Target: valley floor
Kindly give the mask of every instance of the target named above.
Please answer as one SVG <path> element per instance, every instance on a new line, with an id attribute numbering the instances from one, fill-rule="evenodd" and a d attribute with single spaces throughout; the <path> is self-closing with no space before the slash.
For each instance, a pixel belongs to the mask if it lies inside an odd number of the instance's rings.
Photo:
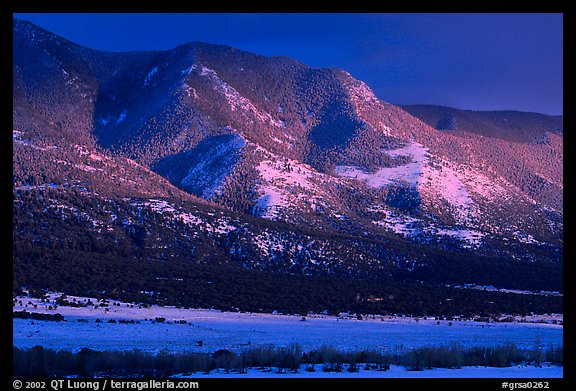
<path id="1" fill-rule="evenodd" d="M 490 367 L 463 367 L 458 369 L 436 368 L 419 371 L 412 371 L 400 366 L 392 365 L 389 371 L 364 370 L 362 364 L 357 372 L 349 372 L 345 369 L 341 372 L 323 372 L 319 366 L 312 372 L 306 371 L 304 364 L 297 373 L 288 372 L 279 374 L 275 369 L 271 371 L 254 368 L 249 368 L 244 374 L 230 371 L 227 375 L 223 370 L 214 370 L 209 373 L 189 373 L 173 376 L 177 378 L 300 378 L 320 378 L 324 379 L 339 378 L 374 378 L 378 379 L 393 378 L 487 378 L 518 379 L 522 378 L 533 379 L 563 378 L 563 367 L 555 365 L 545 365 L 540 368 L 530 365 L 520 365 L 502 368 Z"/>
<path id="2" fill-rule="evenodd" d="M 211 353 L 224 348 L 238 353 L 245 347 L 265 345 L 286 346 L 297 342 L 305 352 L 328 345 L 342 351 L 360 351 L 364 349 L 391 350 L 455 344 L 462 347 L 483 346 L 494 346 L 512 343 L 521 348 L 546 347 L 551 345 L 562 346 L 563 326 L 558 321 L 562 315 L 538 319 L 546 323 L 518 322 L 495 322 L 455 321 L 378 316 L 366 316 L 362 319 L 321 315 L 303 316 L 223 312 L 212 310 L 171 308 L 156 306 L 144 309 L 130 303 L 108 302 L 108 307 L 96 306 L 79 307 L 59 306 L 53 309 L 55 294 L 46 302 L 31 298 L 17 298 L 13 311 L 63 314 L 65 321 L 61 322 L 14 318 L 13 323 L 13 346 L 20 348 L 29 348 L 39 345 L 46 348 L 76 352 L 83 348 L 98 350 L 139 350 L 155 353 L 165 350 L 176 352 L 200 352 Z M 326 373 L 319 368 L 314 372 L 301 371 L 297 374 L 281 374 L 277 376 L 320 377 L 522 377 L 562 377 L 562 368 L 554 366 L 539 368 L 531 366 L 504 368 L 467 368 L 455 370 L 437 369 L 415 372 L 394 367 L 384 372 L 362 370 L 358 372 Z M 225 376 L 259 377 L 276 376 L 272 373 L 252 369 L 248 374 L 231 373 Z M 86 298 L 77 298 L 78 303 Z M 207 376 L 218 376 L 214 373 Z"/>

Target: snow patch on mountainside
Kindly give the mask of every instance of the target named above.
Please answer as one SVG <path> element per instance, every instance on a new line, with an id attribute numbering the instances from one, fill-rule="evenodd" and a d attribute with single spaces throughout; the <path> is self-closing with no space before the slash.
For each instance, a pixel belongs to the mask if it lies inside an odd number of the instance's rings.
<path id="1" fill-rule="evenodd" d="M 258 119 L 259 121 L 264 122 L 276 127 L 283 127 L 283 124 L 279 121 L 275 119 L 268 113 L 258 109 L 251 101 L 240 94 L 236 89 L 229 85 L 220 78 L 215 71 L 203 65 L 201 65 L 200 75 L 209 78 L 214 84 L 214 89 L 225 96 L 232 111 L 240 110 L 246 113 L 250 113 Z"/>
<path id="2" fill-rule="evenodd" d="M 272 235 L 267 231 L 263 231 L 263 232 L 253 237 L 253 242 L 254 244 L 264 256 L 269 257 L 271 252 L 283 252 L 285 249 L 284 245 L 278 236 Z"/>
<path id="3" fill-rule="evenodd" d="M 534 238 L 533 235 L 528 234 L 524 232 L 515 231 L 511 233 L 515 239 L 523 243 L 530 244 L 541 244 L 543 243 L 539 241 Z"/>
<path id="4" fill-rule="evenodd" d="M 36 144 L 31 141 L 30 139 L 24 140 L 21 139 L 23 133 L 18 131 L 13 131 L 13 146 L 18 145 L 42 151 L 54 150 L 58 149 L 58 147 L 54 145 L 50 145 L 42 146 Z"/>
<path id="5" fill-rule="evenodd" d="M 461 224 L 471 224 L 473 218 L 476 214 L 476 207 L 466 188 L 460 180 L 455 170 L 449 167 L 442 167 L 442 169 L 427 169 L 423 176 L 425 180 L 419 188 L 419 192 L 430 200 L 443 200 L 451 206 L 451 211 L 454 218 Z"/>
<path id="6" fill-rule="evenodd" d="M 420 232 L 420 224 L 421 220 L 417 218 L 407 215 L 403 215 L 390 211 L 389 211 L 383 216 L 382 220 L 374 221 L 373 220 L 373 224 L 383 227 L 399 235 L 408 236 L 408 237 Z"/>
<path id="7" fill-rule="evenodd" d="M 216 218 L 209 221 L 197 214 L 177 208 L 168 201 L 160 199 L 149 199 L 145 201 L 135 201 L 130 204 L 139 208 L 146 207 L 154 211 L 161 214 L 166 218 L 173 218 L 178 220 L 189 226 L 194 226 L 200 231 L 211 234 L 224 235 L 237 229 L 238 228 L 230 219 L 223 217 Z"/>
<path id="8" fill-rule="evenodd" d="M 486 215 L 480 205 L 486 205 L 501 204 L 510 200 L 511 185 L 500 179 L 493 179 L 474 168 L 465 165 L 454 163 L 433 155 L 431 163 L 427 166 L 418 190 L 424 199 L 430 203 L 437 203 L 443 200 L 450 206 L 450 212 L 459 225 L 476 226 L 480 217 Z"/>
<path id="9" fill-rule="evenodd" d="M 347 86 L 353 102 L 357 103 L 365 101 L 374 103 L 379 101 L 377 98 L 369 87 L 362 81 L 356 80 L 356 84 L 348 84 Z"/>
<path id="10" fill-rule="evenodd" d="M 492 197 L 492 193 L 484 188 L 490 182 L 488 178 L 477 175 L 470 170 L 465 172 L 458 166 L 449 163 L 430 154 L 428 149 L 416 142 L 412 142 L 403 147 L 387 151 L 388 155 L 393 158 L 404 156 L 409 156 L 412 160 L 407 164 L 395 167 L 383 167 L 373 173 L 369 173 L 357 167 L 349 166 L 336 166 L 337 175 L 354 179 L 364 182 L 370 187 L 377 188 L 402 183 L 406 183 L 416 188 L 418 192 L 424 200 L 444 200 L 450 207 L 450 212 L 459 224 L 471 225 L 477 213 L 477 208 L 465 184 L 471 185 L 475 183 L 474 187 L 480 194 Z"/>
<path id="11" fill-rule="evenodd" d="M 117 120 L 116 123 L 117 124 L 121 124 L 119 123 L 123 122 L 127 115 L 127 110 L 124 110 L 120 115 Z"/>
<path id="12" fill-rule="evenodd" d="M 361 81 L 353 78 L 350 74 L 344 71 L 348 79 L 344 83 L 350 97 L 350 99 L 356 110 L 360 118 L 367 123 L 371 123 L 364 115 L 365 106 L 372 106 L 380 104 L 378 99 L 368 85 Z M 377 125 L 377 127 L 384 135 L 389 136 L 391 135 L 391 129 L 381 121 L 376 122 L 371 125 Z"/>
<path id="13" fill-rule="evenodd" d="M 436 228 L 436 231 L 434 231 L 435 227 L 431 227 L 430 232 L 437 236 L 448 236 L 459 240 L 460 241 L 466 243 L 461 246 L 467 248 L 478 248 L 482 243 L 482 237 L 485 235 L 481 232 L 476 230 L 471 229 L 443 228 Z"/>
<path id="14" fill-rule="evenodd" d="M 219 234 L 224 235 L 237 229 L 237 227 L 229 220 L 225 218 L 220 218 L 216 220 L 215 224 L 208 228 L 208 232 L 213 232 Z"/>
<path id="15" fill-rule="evenodd" d="M 314 188 L 316 185 L 309 181 L 315 174 L 310 166 L 303 164 L 291 159 L 284 159 L 284 161 L 280 160 L 264 160 L 260 162 L 257 168 L 261 178 L 266 182 L 272 182 L 277 181 L 281 183 L 286 187 L 302 188 L 307 189 Z"/>
<path id="16" fill-rule="evenodd" d="M 408 238 L 435 237 L 439 239 L 443 237 L 449 237 L 458 240 L 463 248 L 477 248 L 481 246 L 484 235 L 482 232 L 471 228 L 457 227 L 452 227 L 448 228 L 436 222 L 427 220 L 421 218 L 399 213 L 384 205 L 379 205 L 368 208 L 368 211 L 379 214 L 380 219 L 372 221 L 372 223 L 385 229 Z"/>
<path id="17" fill-rule="evenodd" d="M 225 139 L 221 136 L 208 141 L 201 151 L 194 151 L 193 161 L 192 165 L 187 174 L 181 181 L 183 187 L 206 199 L 210 199 L 215 195 L 219 195 L 222 190 L 223 181 L 230 172 L 234 162 L 238 156 L 238 151 L 245 146 L 245 140 L 239 136 L 232 136 Z"/>
<path id="18" fill-rule="evenodd" d="M 282 211 L 282 209 L 288 206 L 288 198 L 286 194 L 271 186 L 264 186 L 259 190 L 262 194 L 258 199 L 256 204 L 253 209 L 253 214 L 257 216 L 269 219 L 277 219 Z"/>
<path id="19" fill-rule="evenodd" d="M 411 158 L 410 162 L 402 166 L 380 168 L 372 173 L 356 166 L 337 166 L 335 171 L 338 176 L 354 179 L 363 182 L 371 188 L 379 188 L 403 183 L 414 187 L 420 195 L 424 204 L 436 208 L 441 207 L 453 217 L 458 225 L 472 227 L 476 226 L 480 211 L 478 202 L 490 203 L 499 202 L 508 198 L 507 184 L 493 179 L 473 168 L 460 164 L 454 163 L 430 153 L 426 147 L 416 142 L 412 142 L 400 148 L 384 151 L 392 158 L 407 156 Z M 405 233 L 409 229 L 403 224 L 389 222 L 384 224 L 395 232 L 399 230 Z M 475 242 L 474 236 L 461 234 L 460 230 L 456 230 L 459 237 L 471 237 L 470 241 Z"/>
<path id="20" fill-rule="evenodd" d="M 357 167 L 351 166 L 337 166 L 335 170 L 337 175 L 354 179 L 364 182 L 370 187 L 377 188 L 393 184 L 396 182 L 404 182 L 414 186 L 418 185 L 422 178 L 423 171 L 428 162 L 428 149 L 423 147 L 421 144 L 414 142 L 403 147 L 385 152 L 391 157 L 410 156 L 412 160 L 407 164 L 395 167 L 387 167 L 381 168 L 373 173 L 369 173 Z"/>
<path id="21" fill-rule="evenodd" d="M 322 201 L 320 196 L 323 192 L 314 181 L 323 179 L 324 175 L 317 172 L 310 166 L 291 159 L 282 158 L 258 146 L 257 150 L 266 155 L 267 159 L 261 160 L 256 167 L 260 178 L 258 189 L 259 197 L 253 211 L 254 215 L 270 219 L 276 219 L 285 212 L 299 205 L 304 208 L 314 210 L 317 204 Z"/>
<path id="22" fill-rule="evenodd" d="M 156 75 L 158 71 L 158 67 L 156 65 L 147 75 L 144 81 L 144 85 L 147 86 L 155 75 Z"/>

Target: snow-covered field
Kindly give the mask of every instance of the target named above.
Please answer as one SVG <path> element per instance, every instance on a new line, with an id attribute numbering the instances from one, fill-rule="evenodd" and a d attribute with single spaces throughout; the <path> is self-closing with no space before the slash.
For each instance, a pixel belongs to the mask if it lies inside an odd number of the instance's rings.
<path id="1" fill-rule="evenodd" d="M 517 378 L 532 378 L 536 379 L 559 378 L 563 378 L 563 368 L 555 365 L 548 366 L 544 365 L 541 369 L 530 365 L 521 365 L 501 368 L 493 367 L 463 367 L 458 369 L 436 368 L 419 371 L 410 371 L 401 366 L 392 365 L 389 371 L 380 371 L 372 369 L 366 370 L 360 364 L 357 372 L 347 372 L 347 365 L 342 372 L 323 372 L 318 364 L 313 372 L 306 371 L 306 366 L 302 365 L 297 373 L 289 372 L 279 373 L 275 370 L 270 371 L 250 367 L 244 374 L 236 371 L 231 371 L 226 375 L 223 370 L 214 370 L 209 373 L 193 373 L 174 376 L 180 378 L 212 378 L 216 377 L 231 378 L 500 378 L 504 379 Z"/>
<path id="2" fill-rule="evenodd" d="M 13 342 L 16 347 L 27 348 L 39 345 L 49 348 L 77 351 L 84 347 L 100 350 L 138 349 L 151 352 L 158 352 L 164 349 L 181 352 L 213 352 L 219 349 L 238 351 L 247 346 L 271 344 L 277 346 L 285 346 L 297 342 L 305 352 L 328 344 L 342 351 L 358 351 L 368 348 L 388 350 L 426 346 L 456 344 L 463 346 L 492 346 L 511 342 L 522 348 L 532 348 L 537 342 L 543 346 L 562 344 L 563 325 L 548 323 L 485 323 L 470 321 L 443 321 L 377 316 L 366 316 L 363 320 L 323 315 L 309 315 L 303 321 L 301 316 L 226 312 L 213 310 L 160 307 L 140 308 L 134 304 L 109 301 L 107 307 L 96 306 L 78 307 L 60 306 L 55 309 L 49 309 L 60 294 L 51 294 L 48 302 L 41 303 L 39 299 L 19 298 L 13 310 L 43 313 L 60 313 L 66 318 L 64 322 L 40 321 L 25 319 L 13 319 Z M 66 300 L 82 303 L 87 299 L 70 296 Z M 133 320 L 141 323 L 120 323 L 119 320 Z M 154 318 L 165 318 L 165 322 L 154 322 Z M 114 318 L 117 323 L 107 323 Z M 98 304 L 97 300 L 91 299 L 94 304 Z"/>

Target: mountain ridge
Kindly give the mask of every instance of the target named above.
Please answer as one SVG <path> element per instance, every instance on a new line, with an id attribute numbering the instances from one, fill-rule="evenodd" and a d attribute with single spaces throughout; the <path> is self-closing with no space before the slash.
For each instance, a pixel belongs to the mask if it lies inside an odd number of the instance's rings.
<path id="1" fill-rule="evenodd" d="M 514 110 L 496 110 L 484 111 L 460 109 L 445 106 L 433 105 L 401 105 L 403 109 L 416 116 L 431 126 L 439 130 L 466 131 L 474 132 L 489 137 L 498 137 L 513 141 L 518 141 L 522 142 L 538 140 L 547 132 L 563 135 L 563 115 L 550 115 L 534 112 L 525 112 Z"/>
<path id="2" fill-rule="evenodd" d="M 35 245 L 61 260 L 64 249 L 148 260 L 187 260 L 293 273 L 377 276 L 384 278 L 462 283 L 465 268 L 456 264 L 458 257 L 470 257 L 471 279 L 487 284 L 504 279 L 494 271 L 506 264 L 535 263 L 530 273 L 544 265 L 561 269 L 562 247 L 562 135 L 552 133 L 542 142 L 511 142 L 472 132 L 451 133 L 433 128 L 403 109 L 378 99 L 367 85 L 340 69 L 311 68 L 287 57 L 267 58 L 222 45 L 188 43 L 166 51 L 117 53 L 96 52 L 37 31 L 33 24 L 15 22 L 14 39 L 13 148 L 15 210 L 26 206 L 27 213 L 17 210 L 18 262 L 34 262 Z M 78 219 L 87 237 L 66 241 L 38 225 L 42 220 L 64 228 Z M 528 286 L 559 289 L 555 277 L 540 285 L 533 278 Z M 482 261 L 490 277 L 482 272 Z"/>

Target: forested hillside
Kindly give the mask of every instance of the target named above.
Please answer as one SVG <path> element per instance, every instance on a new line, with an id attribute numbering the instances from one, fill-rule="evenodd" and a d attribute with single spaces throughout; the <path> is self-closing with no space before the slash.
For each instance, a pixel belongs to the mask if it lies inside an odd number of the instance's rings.
<path id="1" fill-rule="evenodd" d="M 343 70 L 314 68 L 286 57 L 264 57 L 225 46 L 193 42 L 165 51 L 110 53 L 84 48 L 25 21 L 15 20 L 13 64 L 13 164 L 14 288 L 50 289 L 78 294 L 99 294 L 139 301 L 251 311 L 345 311 L 424 314 L 485 314 L 501 312 L 561 312 L 562 297 L 537 291 L 562 292 L 563 228 L 563 134 L 561 118 L 529 113 L 473 113 L 446 108 L 398 107 L 377 98 L 368 86 Z M 471 284 L 521 290 L 523 294 L 454 287 Z"/>

